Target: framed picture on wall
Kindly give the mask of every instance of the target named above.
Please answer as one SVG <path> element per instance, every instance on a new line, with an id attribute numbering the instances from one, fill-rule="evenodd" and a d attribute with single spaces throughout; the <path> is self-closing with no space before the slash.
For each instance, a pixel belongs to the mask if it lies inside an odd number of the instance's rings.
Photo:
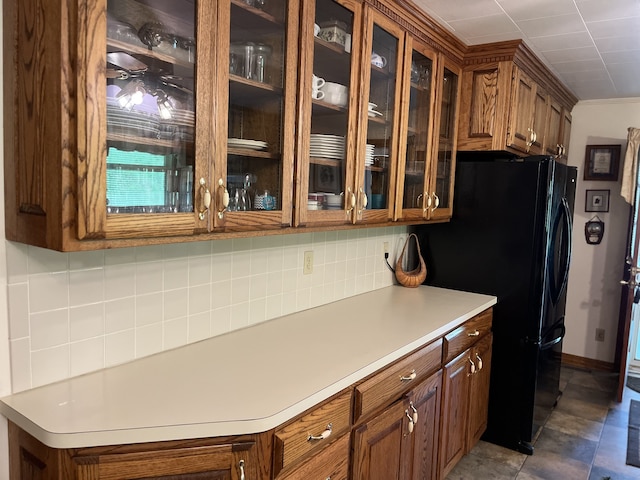
<path id="1" fill-rule="evenodd" d="M 586 190 L 585 208 L 585 212 L 609 212 L 609 206 L 610 190 Z"/>
<path id="2" fill-rule="evenodd" d="M 617 181 L 618 179 L 619 164 L 621 145 L 587 145 L 586 148 L 584 172 L 584 180 Z"/>

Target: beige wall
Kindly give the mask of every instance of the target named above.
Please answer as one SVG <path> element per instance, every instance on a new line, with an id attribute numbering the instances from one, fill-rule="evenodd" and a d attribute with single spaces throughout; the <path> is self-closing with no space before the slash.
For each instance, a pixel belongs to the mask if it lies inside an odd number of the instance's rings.
<path id="1" fill-rule="evenodd" d="M 626 239 L 629 208 L 620 195 L 620 178 L 617 182 L 589 181 L 583 180 L 585 153 L 585 146 L 596 144 L 621 144 L 624 157 L 628 127 L 640 127 L 640 98 L 579 102 L 573 110 L 573 122 L 570 143 L 569 164 L 578 166 L 578 180 L 574 218 L 573 254 L 569 278 L 566 318 L 567 332 L 563 347 L 565 353 L 607 362 L 614 362 L 616 336 L 621 290 L 620 283 L 626 251 Z M 585 211 L 585 193 L 587 189 L 610 189 L 610 212 L 596 214 L 605 224 L 604 238 L 600 245 L 587 245 L 584 236 L 584 225 L 595 213 Z M 595 328 L 605 328 L 605 342 L 595 342 Z"/>

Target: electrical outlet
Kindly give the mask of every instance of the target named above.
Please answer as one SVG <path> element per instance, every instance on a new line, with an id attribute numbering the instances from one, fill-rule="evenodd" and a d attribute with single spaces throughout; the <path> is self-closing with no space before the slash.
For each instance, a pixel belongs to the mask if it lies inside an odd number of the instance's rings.
<path id="1" fill-rule="evenodd" d="M 313 251 L 305 251 L 304 253 L 303 274 L 312 274 L 313 270 Z"/>
<path id="2" fill-rule="evenodd" d="M 389 253 L 389 242 L 385 242 L 387 241 L 383 242 L 383 247 L 384 253 L 387 257 Z"/>
<path id="3" fill-rule="evenodd" d="M 600 342 L 604 342 L 605 340 L 605 329 L 600 328 L 596 328 L 595 335 L 595 341 Z"/>

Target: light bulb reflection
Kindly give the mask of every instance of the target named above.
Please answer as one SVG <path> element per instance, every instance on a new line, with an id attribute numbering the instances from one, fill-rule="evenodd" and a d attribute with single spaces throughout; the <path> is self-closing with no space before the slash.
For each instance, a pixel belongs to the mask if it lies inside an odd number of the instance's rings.
<path id="1" fill-rule="evenodd" d="M 163 90 L 157 89 L 155 94 L 157 98 L 157 103 L 159 115 L 163 120 L 167 120 L 172 118 L 172 113 L 174 109 L 174 106 L 167 95 Z"/>
<path id="2" fill-rule="evenodd" d="M 136 105 L 142 104 L 145 93 L 144 85 L 141 80 L 133 80 L 125 85 L 116 96 L 119 106 L 126 110 L 131 110 Z"/>

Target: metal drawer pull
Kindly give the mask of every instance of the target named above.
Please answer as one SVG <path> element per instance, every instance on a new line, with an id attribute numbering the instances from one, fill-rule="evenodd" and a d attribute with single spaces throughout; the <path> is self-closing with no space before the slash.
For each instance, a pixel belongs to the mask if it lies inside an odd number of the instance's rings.
<path id="1" fill-rule="evenodd" d="M 473 331 L 475 332 L 469 333 L 468 332 L 468 336 L 471 337 L 478 337 L 480 334 L 481 333 L 477 330 Z"/>
<path id="2" fill-rule="evenodd" d="M 311 435 L 308 436 L 307 441 L 310 441 L 323 440 L 327 438 L 331 435 L 332 431 L 332 423 L 328 424 L 326 428 L 321 434 L 317 436 Z"/>
<path id="3" fill-rule="evenodd" d="M 414 428 L 414 423 L 412 415 L 410 415 L 408 410 L 405 410 L 405 413 L 407 417 L 409 420 L 408 429 L 410 434 L 413 432 Z"/>
<path id="4" fill-rule="evenodd" d="M 244 465 L 245 464 L 244 460 L 240 460 L 239 463 L 240 476 L 240 480 L 245 480 Z"/>
<path id="5" fill-rule="evenodd" d="M 480 356 L 476 352 L 476 356 L 478 367 L 478 371 L 482 370 L 483 366 L 483 362 Z"/>
<path id="6" fill-rule="evenodd" d="M 469 361 L 471 365 L 471 373 L 467 375 L 469 376 L 472 375 L 476 373 L 476 366 L 474 362 L 469 357 Z"/>
<path id="7" fill-rule="evenodd" d="M 414 370 L 411 371 L 409 375 L 403 376 L 400 377 L 400 380 L 404 382 L 405 381 L 411 381 L 415 379 L 417 375 L 414 368 Z"/>
<path id="8" fill-rule="evenodd" d="M 413 423 L 417 423 L 418 421 L 418 412 L 414 405 L 413 406 L 413 402 L 410 402 L 410 407 L 413 411 L 413 415 L 412 416 Z"/>

